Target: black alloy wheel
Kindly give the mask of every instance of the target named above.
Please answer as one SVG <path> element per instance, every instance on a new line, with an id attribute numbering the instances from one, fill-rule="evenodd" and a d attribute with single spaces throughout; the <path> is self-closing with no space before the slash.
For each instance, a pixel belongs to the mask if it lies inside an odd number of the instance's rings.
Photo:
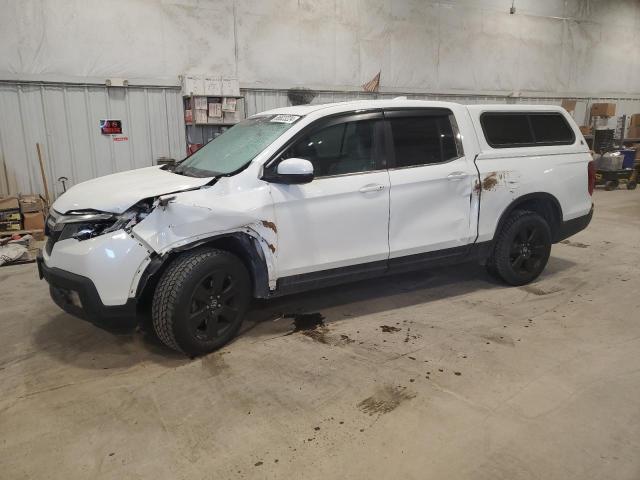
<path id="1" fill-rule="evenodd" d="M 192 295 L 188 323 L 194 337 L 201 341 L 212 341 L 224 335 L 235 325 L 240 311 L 236 302 L 238 294 L 237 285 L 232 274 L 226 271 L 217 271 L 202 278 Z"/>
<path id="2" fill-rule="evenodd" d="M 202 355 L 213 351 L 224 345 L 234 337 L 239 330 L 252 298 L 252 282 L 249 274 L 241 259 L 227 251 L 208 248 L 203 248 L 182 254 L 169 265 L 162 275 L 155 289 L 152 305 L 152 318 L 154 329 L 161 341 L 169 347 L 192 356 Z"/>
<path id="3" fill-rule="evenodd" d="M 547 255 L 547 243 L 546 239 L 541 233 L 539 226 L 534 224 L 530 224 L 522 227 L 516 234 L 513 239 L 509 255 L 512 269 L 522 275 L 528 275 L 538 270 L 541 262 L 546 262 Z"/>
<path id="4" fill-rule="evenodd" d="M 527 284 L 539 276 L 547 264 L 550 254 L 552 242 L 551 230 L 545 218 L 535 212 L 523 210 L 516 210 L 508 217 L 497 236 L 493 254 L 487 263 L 503 281 L 509 284 L 516 286 Z"/>

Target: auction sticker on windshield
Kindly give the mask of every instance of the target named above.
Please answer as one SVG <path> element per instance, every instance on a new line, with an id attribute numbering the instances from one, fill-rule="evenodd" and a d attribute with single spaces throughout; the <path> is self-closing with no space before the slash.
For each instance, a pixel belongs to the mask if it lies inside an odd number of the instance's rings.
<path id="1" fill-rule="evenodd" d="M 292 115 L 280 114 L 271 119 L 270 122 L 281 123 L 286 123 L 288 124 L 293 123 L 300 118 L 300 116 Z"/>

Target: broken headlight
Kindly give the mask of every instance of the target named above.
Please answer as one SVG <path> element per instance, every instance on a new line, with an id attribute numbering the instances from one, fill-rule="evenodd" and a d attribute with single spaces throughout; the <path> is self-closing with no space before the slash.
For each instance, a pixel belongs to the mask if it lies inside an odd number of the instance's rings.
<path id="1" fill-rule="evenodd" d="M 54 229 L 62 230 L 58 240 L 73 238 L 77 240 L 85 240 L 122 229 L 129 229 L 144 219 L 152 210 L 153 206 L 151 201 L 142 201 L 130 208 L 122 214 L 116 214 L 94 211 L 82 211 L 72 212 L 58 217 Z"/>

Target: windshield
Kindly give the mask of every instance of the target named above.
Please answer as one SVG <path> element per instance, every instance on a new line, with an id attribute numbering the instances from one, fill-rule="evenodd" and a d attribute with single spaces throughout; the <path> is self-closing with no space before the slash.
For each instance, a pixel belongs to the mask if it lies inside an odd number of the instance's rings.
<path id="1" fill-rule="evenodd" d="M 247 119 L 239 123 L 211 141 L 182 162 L 175 168 L 173 172 L 192 176 L 205 177 L 229 174 L 238 170 L 243 167 L 293 125 L 301 117 L 294 115 L 266 115 Z"/>

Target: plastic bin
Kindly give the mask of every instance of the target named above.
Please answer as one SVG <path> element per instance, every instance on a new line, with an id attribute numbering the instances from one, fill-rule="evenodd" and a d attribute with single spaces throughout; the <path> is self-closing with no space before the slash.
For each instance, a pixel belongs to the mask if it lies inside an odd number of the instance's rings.
<path id="1" fill-rule="evenodd" d="M 624 150 L 620 150 L 620 152 L 624 157 L 622 164 L 622 169 L 630 169 L 634 168 L 635 158 L 635 150 L 633 149 L 622 149 Z"/>

